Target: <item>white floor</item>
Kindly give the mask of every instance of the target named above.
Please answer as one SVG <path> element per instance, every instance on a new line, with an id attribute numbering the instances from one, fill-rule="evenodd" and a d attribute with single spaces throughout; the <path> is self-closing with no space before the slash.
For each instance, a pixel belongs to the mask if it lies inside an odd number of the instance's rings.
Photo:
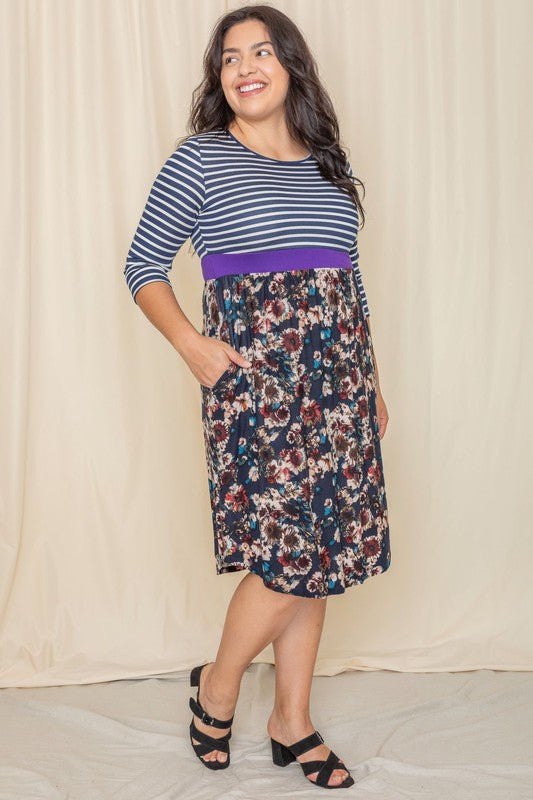
<path id="1" fill-rule="evenodd" d="M 226 770 L 213 772 L 202 766 L 190 747 L 188 728 L 191 717 L 187 697 L 196 691 L 188 685 L 188 672 L 98 684 L 49 688 L 0 690 L 0 800 L 178 800 L 229 798 L 272 800 L 296 796 L 303 798 L 331 797 L 331 790 L 310 785 L 297 763 L 281 768 L 273 764 L 265 725 L 271 707 L 274 682 L 274 666 L 267 664 L 251 664 L 243 678 L 231 739 L 231 766 Z M 328 745 L 345 761 L 356 782 L 351 788 L 338 790 L 338 797 L 387 800 L 533 800 L 533 672 L 499 672 L 480 670 L 458 673 L 346 672 L 333 677 L 315 677 L 312 694 L 312 719 Z"/>

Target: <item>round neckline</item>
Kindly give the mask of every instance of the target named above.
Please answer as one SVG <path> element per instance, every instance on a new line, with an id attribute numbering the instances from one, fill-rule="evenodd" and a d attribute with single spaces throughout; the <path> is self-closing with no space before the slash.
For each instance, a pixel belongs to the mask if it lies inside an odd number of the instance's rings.
<path id="1" fill-rule="evenodd" d="M 259 157 L 275 163 L 282 164 L 299 164 L 305 162 L 309 160 L 313 157 L 312 153 L 302 159 L 294 160 L 282 160 L 269 157 L 255 151 L 249 148 L 237 139 L 230 130 L 226 128 L 225 131 L 234 141 L 244 149 L 253 154 Z"/>

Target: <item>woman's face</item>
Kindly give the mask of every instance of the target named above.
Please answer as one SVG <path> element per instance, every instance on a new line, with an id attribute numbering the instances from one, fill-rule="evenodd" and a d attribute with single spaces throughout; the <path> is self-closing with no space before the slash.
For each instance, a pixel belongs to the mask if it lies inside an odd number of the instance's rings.
<path id="1" fill-rule="evenodd" d="M 278 113 L 284 115 L 284 104 L 289 85 L 290 75 L 277 59 L 267 29 L 263 23 L 254 18 L 235 25 L 227 31 L 224 37 L 220 80 L 227 101 L 237 117 L 250 122 L 262 120 Z M 261 88 L 241 92 L 239 86 L 255 83 L 264 84 Z"/>

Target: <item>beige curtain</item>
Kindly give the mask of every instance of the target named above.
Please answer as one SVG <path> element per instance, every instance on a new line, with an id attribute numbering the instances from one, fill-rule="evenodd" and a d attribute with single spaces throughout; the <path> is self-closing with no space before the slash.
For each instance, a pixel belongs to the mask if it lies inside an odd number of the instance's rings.
<path id="1" fill-rule="evenodd" d="M 3 0 L 0 6 L 2 226 L 0 684 L 5 687 L 83 683 L 181 670 L 215 656 L 227 604 L 244 572 L 216 576 L 201 425 L 199 385 L 183 361 L 133 303 L 123 275 L 126 252 L 155 175 L 185 129 L 192 90 L 200 82 L 203 51 L 217 17 L 235 4 L 214 0 Z M 360 263 L 370 308 L 374 345 L 390 421 L 382 444 L 391 531 L 391 566 L 387 573 L 330 600 L 315 674 L 334 674 L 344 669 L 420 671 L 492 669 L 523 670 L 533 667 L 531 449 L 532 168 L 531 49 L 533 6 L 528 0 L 291 0 L 270 3 L 288 13 L 307 36 L 339 115 L 342 137 L 356 174 L 365 183 L 367 223 L 359 238 Z M 193 323 L 201 329 L 201 266 L 186 244 L 176 258 L 171 276 L 177 297 Z M 273 662 L 271 645 L 255 661 Z"/>

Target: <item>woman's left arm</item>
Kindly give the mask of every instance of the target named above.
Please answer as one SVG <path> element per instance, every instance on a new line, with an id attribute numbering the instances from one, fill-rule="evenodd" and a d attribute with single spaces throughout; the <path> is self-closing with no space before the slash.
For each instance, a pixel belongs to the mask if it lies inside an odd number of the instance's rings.
<path id="1" fill-rule="evenodd" d="M 379 434 L 380 440 L 383 439 L 388 422 L 389 417 L 385 402 L 382 395 L 380 387 L 378 366 L 374 351 L 373 344 L 370 339 L 370 346 L 376 377 L 376 382 L 377 386 L 376 391 L 376 407 L 378 420 Z M 372 335 L 370 325 L 370 316 L 366 315 L 366 321 L 371 337 Z"/>
<path id="2" fill-rule="evenodd" d="M 377 363 L 373 346 L 372 342 L 370 346 L 371 351 L 376 375 L 377 385 L 379 391 L 379 373 Z M 369 314 L 366 318 L 366 322 L 371 336 L 372 336 L 370 325 L 370 317 Z"/>

